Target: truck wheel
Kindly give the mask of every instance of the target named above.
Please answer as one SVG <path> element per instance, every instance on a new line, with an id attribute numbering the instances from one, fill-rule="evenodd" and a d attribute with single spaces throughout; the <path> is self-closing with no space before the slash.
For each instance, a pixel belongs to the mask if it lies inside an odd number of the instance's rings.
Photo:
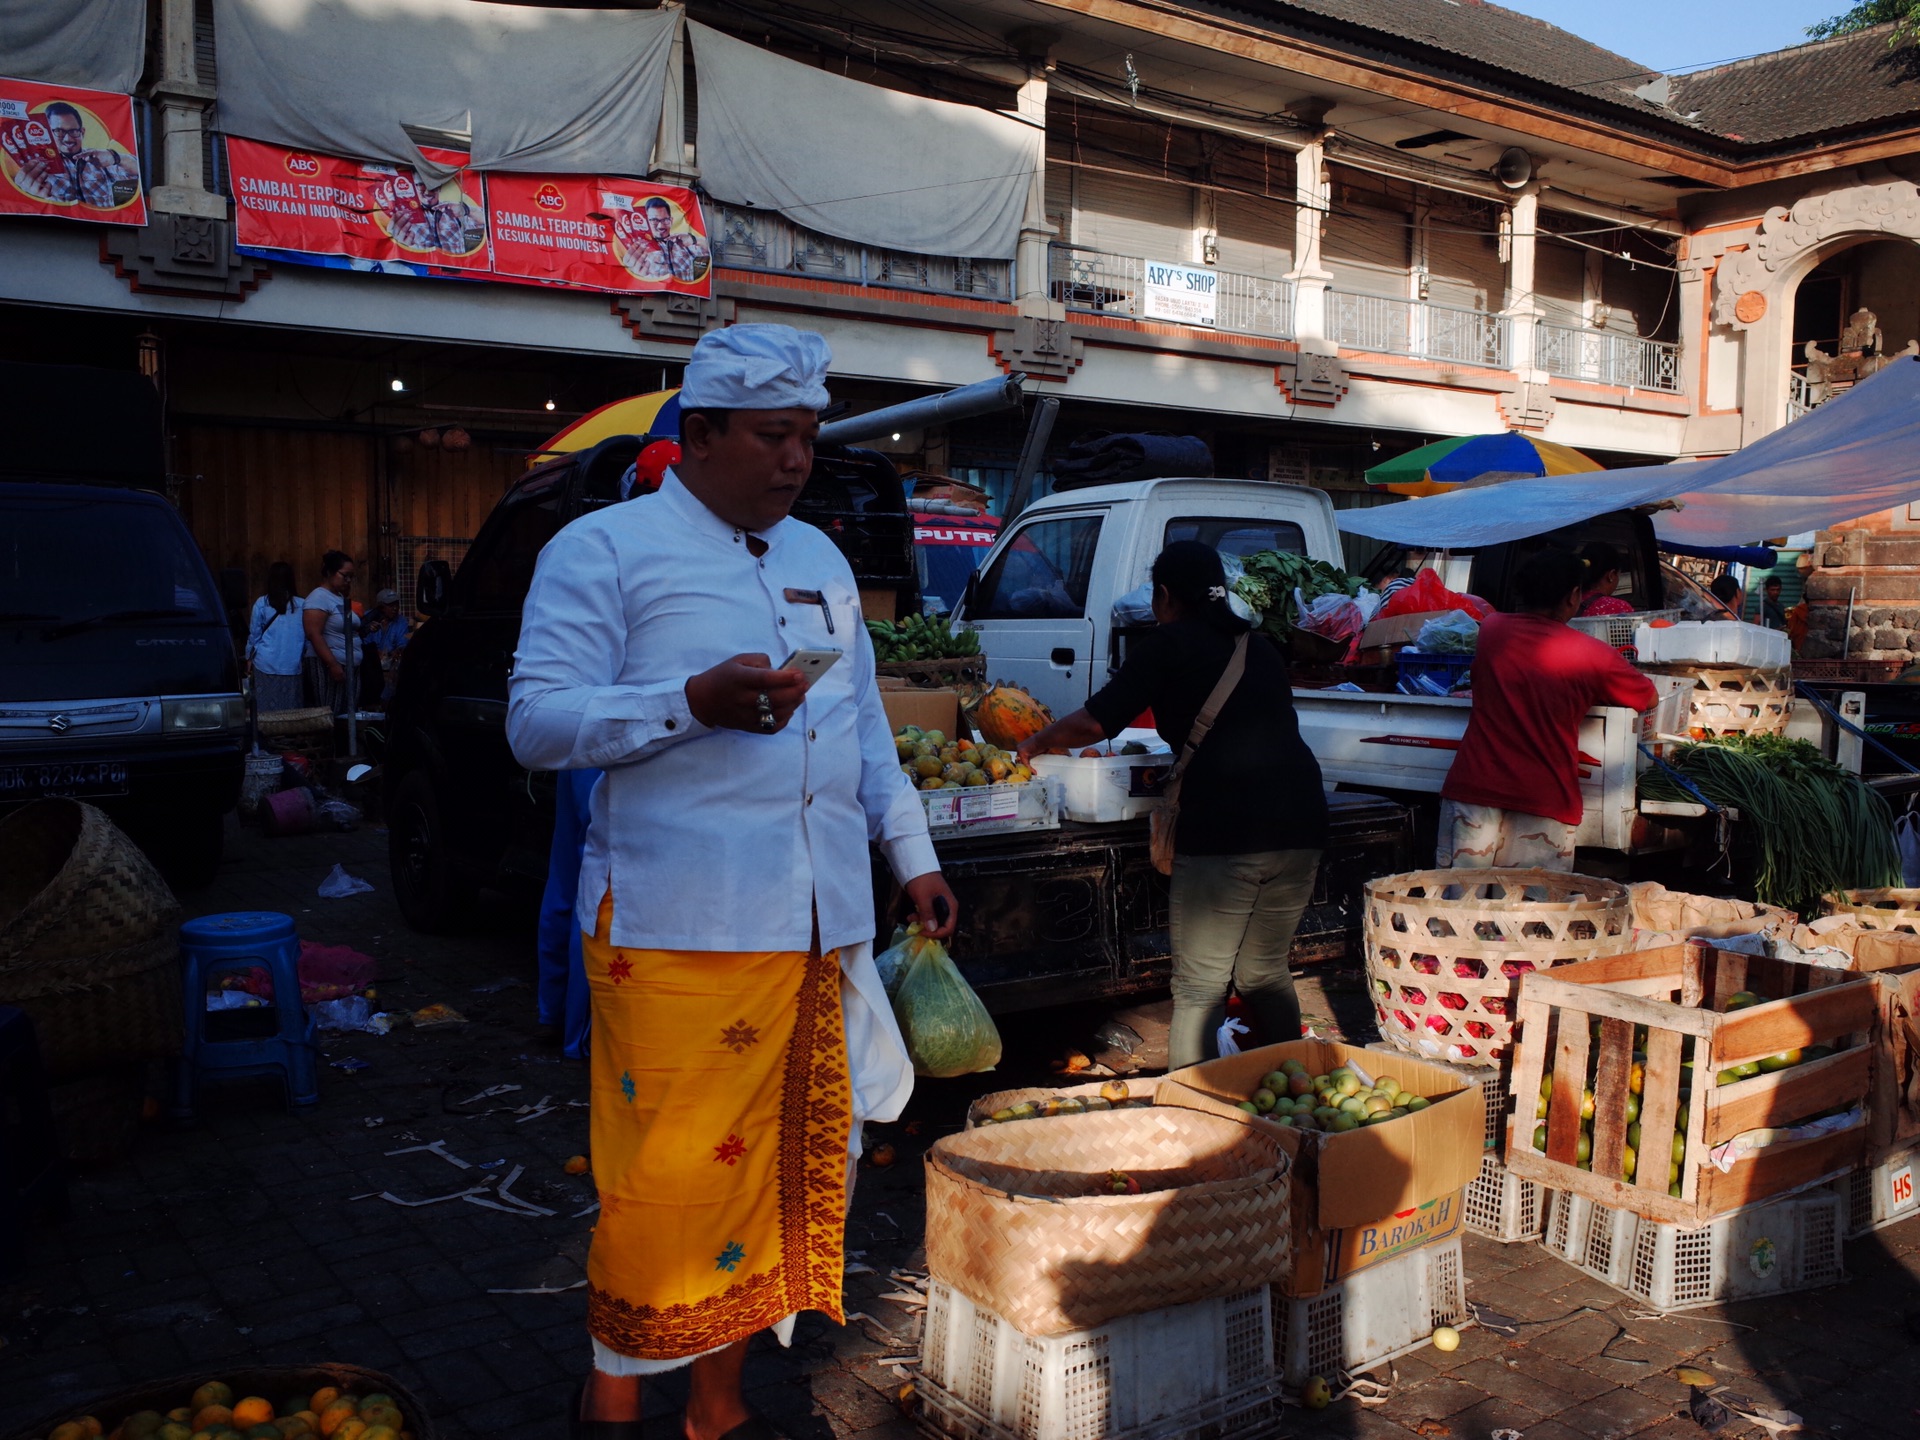
<path id="1" fill-rule="evenodd" d="M 197 890 L 210 884 L 215 877 L 224 848 L 226 816 L 224 812 L 208 810 L 190 814 L 165 830 L 164 845 L 156 845 L 151 853 L 163 875 L 175 890 Z"/>
<path id="2" fill-rule="evenodd" d="M 388 817 L 390 871 L 397 901 L 406 920 L 414 929 L 428 933 L 451 933 L 469 916 L 479 887 L 456 870 L 449 850 L 440 807 L 430 776 L 417 769 L 403 778 L 394 793 L 392 814 Z"/>

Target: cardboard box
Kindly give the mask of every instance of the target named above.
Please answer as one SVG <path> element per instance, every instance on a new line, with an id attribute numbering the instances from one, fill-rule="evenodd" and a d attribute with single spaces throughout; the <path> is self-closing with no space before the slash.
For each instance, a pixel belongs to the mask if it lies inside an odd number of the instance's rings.
<path id="1" fill-rule="evenodd" d="M 959 735 L 960 706 L 958 693 L 951 689 L 926 689 L 916 688 L 898 689 L 882 688 L 881 696 L 892 730 L 896 733 L 905 726 L 913 725 L 925 730 L 939 730 L 951 739 Z"/>
<path id="2" fill-rule="evenodd" d="M 1282 1291 L 1296 1298 L 1311 1297 L 1345 1275 L 1458 1233 L 1463 1215 L 1463 1189 L 1479 1175 L 1486 1123 L 1481 1082 L 1448 1067 L 1333 1042 L 1302 1040 L 1262 1048 L 1173 1072 L 1162 1080 L 1156 1103 L 1185 1105 L 1271 1128 L 1293 1159 L 1294 1268 Z M 1408 1092 L 1431 1100 L 1429 1107 L 1389 1123 L 1336 1134 L 1301 1130 L 1248 1116 L 1237 1106 L 1257 1089 L 1260 1079 L 1291 1057 L 1318 1075 L 1349 1064 L 1375 1079 L 1392 1074 Z"/>
<path id="3" fill-rule="evenodd" d="M 1373 620 L 1359 636 L 1359 647 L 1362 652 L 1376 648 L 1394 649 L 1414 642 L 1425 623 L 1454 613 L 1448 610 L 1397 615 Z"/>
<path id="4" fill-rule="evenodd" d="M 862 586 L 858 591 L 864 619 L 892 622 L 899 618 L 899 596 L 897 591 L 891 588 Z"/>

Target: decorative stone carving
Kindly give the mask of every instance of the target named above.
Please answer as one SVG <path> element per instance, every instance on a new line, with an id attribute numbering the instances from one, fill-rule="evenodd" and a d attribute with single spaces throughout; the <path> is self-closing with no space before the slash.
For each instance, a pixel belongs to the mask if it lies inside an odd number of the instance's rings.
<path id="1" fill-rule="evenodd" d="M 1514 428 L 1523 430 L 1544 429 L 1556 415 L 1556 403 L 1551 396 L 1549 384 L 1527 381 L 1521 383 L 1514 395 L 1498 402 L 1509 425 Z"/>
<path id="2" fill-rule="evenodd" d="M 1735 302 L 1734 313 L 1737 320 L 1744 324 L 1750 325 L 1756 323 L 1765 316 L 1767 309 L 1767 298 L 1763 292 L 1754 290 L 1741 294 Z"/>
<path id="3" fill-rule="evenodd" d="M 239 302 L 271 276 L 267 263 L 237 253 L 230 220 L 162 213 L 153 215 L 145 228 L 111 227 L 101 232 L 101 259 L 137 293 L 219 298 Z"/>
<path id="4" fill-rule="evenodd" d="M 706 333 L 732 322 L 736 306 L 732 300 L 718 297 L 706 298 L 670 292 L 658 292 L 614 299 L 610 306 L 636 338 L 655 338 L 696 342 Z"/>
<path id="5" fill-rule="evenodd" d="M 1719 325 L 1745 329 L 1763 320 L 1767 312 L 1767 297 L 1781 273 L 1796 260 L 1832 240 L 1846 235 L 1875 235 L 1920 240 L 1920 187 L 1904 179 L 1880 184 L 1852 184 L 1801 198 L 1789 209 L 1775 209 L 1765 216 L 1747 249 L 1726 253 L 1716 273 L 1713 321 Z M 1753 310 L 1746 297 L 1756 294 L 1762 299 L 1757 315 L 1743 312 Z"/>
<path id="6" fill-rule="evenodd" d="M 1069 323 L 1063 319 L 1023 316 L 1016 319 L 1012 330 L 994 330 L 990 340 L 990 352 L 1006 372 L 1021 371 L 1033 376 L 1065 380 L 1081 367 L 1085 357 L 1085 341 L 1071 335 Z"/>
<path id="7" fill-rule="evenodd" d="M 1338 404 L 1350 389 L 1350 378 L 1339 356 L 1302 351 L 1293 362 L 1276 366 L 1276 384 L 1294 404 L 1331 408 Z"/>

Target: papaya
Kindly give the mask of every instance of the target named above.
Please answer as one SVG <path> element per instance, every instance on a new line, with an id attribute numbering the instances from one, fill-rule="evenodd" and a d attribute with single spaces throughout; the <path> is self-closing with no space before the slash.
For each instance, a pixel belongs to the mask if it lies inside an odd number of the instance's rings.
<path id="1" fill-rule="evenodd" d="M 967 712 L 968 719 L 976 733 L 990 744 L 1005 750 L 1013 750 L 1023 741 L 1052 722 L 1053 718 L 1047 707 L 1022 689 L 1002 683 L 995 683 L 969 706 Z"/>

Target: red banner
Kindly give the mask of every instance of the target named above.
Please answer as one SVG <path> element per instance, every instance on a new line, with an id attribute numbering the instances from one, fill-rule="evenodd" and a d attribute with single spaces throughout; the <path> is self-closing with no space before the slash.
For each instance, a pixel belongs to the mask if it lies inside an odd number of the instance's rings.
<path id="1" fill-rule="evenodd" d="M 712 265 L 704 218 L 697 197 L 689 190 L 621 178 L 490 174 L 487 179 L 494 272 L 499 278 L 614 292 L 669 291 L 705 297 L 712 293 Z"/>
<path id="2" fill-rule="evenodd" d="M 0 77 L 0 178 L 0 214 L 50 215 L 97 222 L 144 225 L 147 219 L 131 99 L 124 95 Z"/>
<path id="3" fill-rule="evenodd" d="M 490 267 L 484 183 L 477 172 L 463 169 L 437 189 L 428 187 L 413 170 L 296 151 L 232 137 L 227 144 L 239 246 L 283 250 L 377 262 L 403 262 L 484 274 Z M 448 164 L 464 163 L 464 154 L 423 150 L 432 159 Z"/>

